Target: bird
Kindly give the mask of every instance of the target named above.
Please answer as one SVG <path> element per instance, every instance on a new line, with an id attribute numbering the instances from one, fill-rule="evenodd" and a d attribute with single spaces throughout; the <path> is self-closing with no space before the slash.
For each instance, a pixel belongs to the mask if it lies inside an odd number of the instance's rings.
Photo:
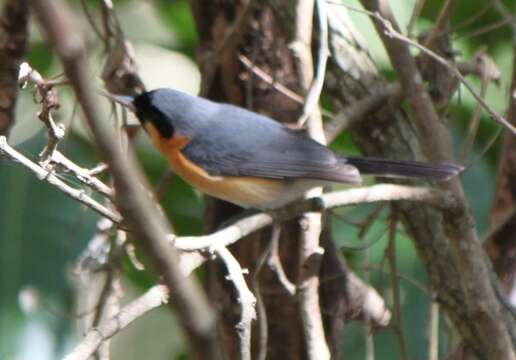
<path id="1" fill-rule="evenodd" d="M 185 181 L 202 192 L 245 208 L 264 210 L 274 210 L 303 197 L 307 190 L 334 183 L 358 185 L 362 182 L 362 175 L 444 181 L 459 174 L 463 167 L 449 163 L 430 163 L 341 155 L 305 135 L 302 131 L 289 128 L 268 117 L 234 105 L 216 102 L 169 88 L 160 88 L 140 93 L 136 96 L 110 95 L 113 100 L 134 112 L 137 118 L 159 151 L 168 161 L 173 171 Z"/>

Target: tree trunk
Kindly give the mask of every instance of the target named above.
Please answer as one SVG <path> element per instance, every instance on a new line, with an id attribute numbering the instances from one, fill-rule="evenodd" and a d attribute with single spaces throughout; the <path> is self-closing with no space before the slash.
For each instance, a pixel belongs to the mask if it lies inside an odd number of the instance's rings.
<path id="1" fill-rule="evenodd" d="M 0 16 L 1 23 L 0 28 L 0 129 L 0 135 L 8 135 L 11 128 L 14 124 L 14 111 L 16 102 L 18 87 L 18 75 L 19 67 L 26 55 L 27 48 L 28 34 L 29 4 L 29 0 L 8 0 L 3 3 L 2 13 Z"/>

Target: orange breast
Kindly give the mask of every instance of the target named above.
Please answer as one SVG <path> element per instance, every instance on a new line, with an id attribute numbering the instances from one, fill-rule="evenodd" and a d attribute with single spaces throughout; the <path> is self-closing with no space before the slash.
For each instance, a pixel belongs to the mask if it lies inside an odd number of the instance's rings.
<path id="1" fill-rule="evenodd" d="M 238 177 L 212 176 L 184 156 L 181 151 L 188 143 L 189 139 L 185 137 L 175 136 L 170 139 L 163 139 L 151 123 L 147 122 L 145 127 L 153 142 L 167 159 L 174 172 L 190 184 L 203 192 L 218 198 L 246 207 L 262 208 L 272 201 L 273 203 L 281 196 L 285 189 L 285 184 L 278 180 L 249 177 Z"/>

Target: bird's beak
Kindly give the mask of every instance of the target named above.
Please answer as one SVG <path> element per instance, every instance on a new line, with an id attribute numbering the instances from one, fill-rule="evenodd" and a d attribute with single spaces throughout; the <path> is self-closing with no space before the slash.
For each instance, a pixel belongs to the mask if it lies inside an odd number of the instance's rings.
<path id="1" fill-rule="evenodd" d="M 134 97 L 132 96 L 120 95 L 116 95 L 108 93 L 103 92 L 102 95 L 115 102 L 132 111 L 134 113 L 136 109 L 134 105 Z"/>

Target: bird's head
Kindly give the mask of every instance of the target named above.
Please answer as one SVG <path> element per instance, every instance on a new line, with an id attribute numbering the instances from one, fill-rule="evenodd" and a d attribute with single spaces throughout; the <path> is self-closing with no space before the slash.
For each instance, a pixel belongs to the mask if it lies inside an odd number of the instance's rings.
<path id="1" fill-rule="evenodd" d="M 217 105 L 207 100 L 197 97 L 172 89 L 163 88 L 141 93 L 135 96 L 111 95 L 109 97 L 118 103 L 134 112 L 143 127 L 149 132 L 149 124 L 165 139 L 170 139 L 176 135 L 187 137 L 192 137 L 196 129 L 204 124 L 206 112 L 214 111 Z"/>

